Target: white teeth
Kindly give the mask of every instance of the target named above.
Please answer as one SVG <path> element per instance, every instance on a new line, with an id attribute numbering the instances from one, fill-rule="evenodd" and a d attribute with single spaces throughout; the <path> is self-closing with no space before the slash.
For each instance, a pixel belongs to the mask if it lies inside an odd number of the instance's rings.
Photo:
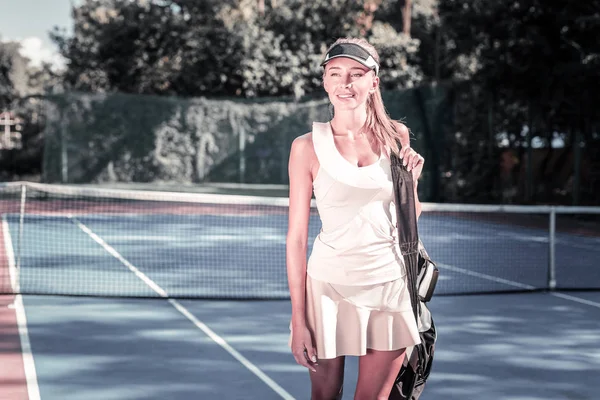
<path id="1" fill-rule="evenodd" d="M 354 96 L 352 95 L 340 95 L 337 97 L 344 98 L 350 98 Z"/>

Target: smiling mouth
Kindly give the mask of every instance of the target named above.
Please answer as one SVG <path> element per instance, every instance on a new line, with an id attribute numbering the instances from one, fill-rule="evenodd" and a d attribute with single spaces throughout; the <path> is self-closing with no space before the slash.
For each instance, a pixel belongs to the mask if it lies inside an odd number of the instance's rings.
<path id="1" fill-rule="evenodd" d="M 350 98 L 354 97 L 354 95 L 348 94 L 346 95 L 338 95 L 338 97 L 343 99 Z"/>

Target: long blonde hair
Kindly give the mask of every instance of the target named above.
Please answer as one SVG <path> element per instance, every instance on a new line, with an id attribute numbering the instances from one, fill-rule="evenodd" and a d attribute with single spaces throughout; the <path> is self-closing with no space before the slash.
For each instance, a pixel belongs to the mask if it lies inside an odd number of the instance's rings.
<path id="1" fill-rule="evenodd" d="M 398 143 L 405 143 L 407 138 L 404 135 L 405 132 L 400 132 L 398 128 L 401 123 L 392 119 L 387 112 L 383 102 L 379 85 L 378 85 L 372 94 L 368 97 L 366 106 L 367 108 L 367 118 L 362 129 L 366 132 L 371 132 L 380 143 L 395 153 L 399 153 Z M 375 48 L 363 38 L 339 38 L 328 48 L 327 53 L 336 45 L 342 43 L 350 43 L 358 45 L 363 48 L 380 64 L 379 56 Z"/>

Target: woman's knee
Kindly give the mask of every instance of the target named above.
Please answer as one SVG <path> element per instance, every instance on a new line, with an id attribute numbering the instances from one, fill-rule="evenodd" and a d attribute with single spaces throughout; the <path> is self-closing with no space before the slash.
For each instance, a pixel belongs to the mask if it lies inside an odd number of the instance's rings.
<path id="1" fill-rule="evenodd" d="M 309 372 L 311 381 L 311 400 L 336 400 L 342 398 L 344 371 L 344 357 L 340 357 L 336 359 L 319 360 L 316 368 L 316 372 Z"/>
<path id="2" fill-rule="evenodd" d="M 370 394 L 362 394 L 356 393 L 354 399 L 355 400 L 389 400 L 389 395 L 387 396 L 379 396 L 373 397 L 373 394 L 369 393 Z"/>
<path id="3" fill-rule="evenodd" d="M 311 390 L 311 400 L 341 400 L 343 392 L 343 377 L 332 376 L 331 379 L 324 378 L 312 381 Z"/>
<path id="4" fill-rule="evenodd" d="M 341 400 L 343 396 L 343 385 L 340 385 L 339 390 L 332 387 L 324 388 L 313 388 L 311 392 L 311 400 Z"/>

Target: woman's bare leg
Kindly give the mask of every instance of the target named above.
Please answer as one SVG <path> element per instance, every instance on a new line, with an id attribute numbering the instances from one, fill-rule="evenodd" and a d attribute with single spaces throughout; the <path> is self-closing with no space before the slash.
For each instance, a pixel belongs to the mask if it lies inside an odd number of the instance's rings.
<path id="1" fill-rule="evenodd" d="M 311 400 L 337 400 L 342 398 L 342 393 L 344 370 L 344 365 L 345 357 L 341 356 L 334 359 L 320 359 L 315 367 L 316 368 L 316 372 L 309 371 L 311 382 Z"/>
<path id="2" fill-rule="evenodd" d="M 387 400 L 404 359 L 405 349 L 389 351 L 379 351 L 368 349 L 367 354 L 359 358 L 359 368 L 357 384 L 354 400 Z"/>

